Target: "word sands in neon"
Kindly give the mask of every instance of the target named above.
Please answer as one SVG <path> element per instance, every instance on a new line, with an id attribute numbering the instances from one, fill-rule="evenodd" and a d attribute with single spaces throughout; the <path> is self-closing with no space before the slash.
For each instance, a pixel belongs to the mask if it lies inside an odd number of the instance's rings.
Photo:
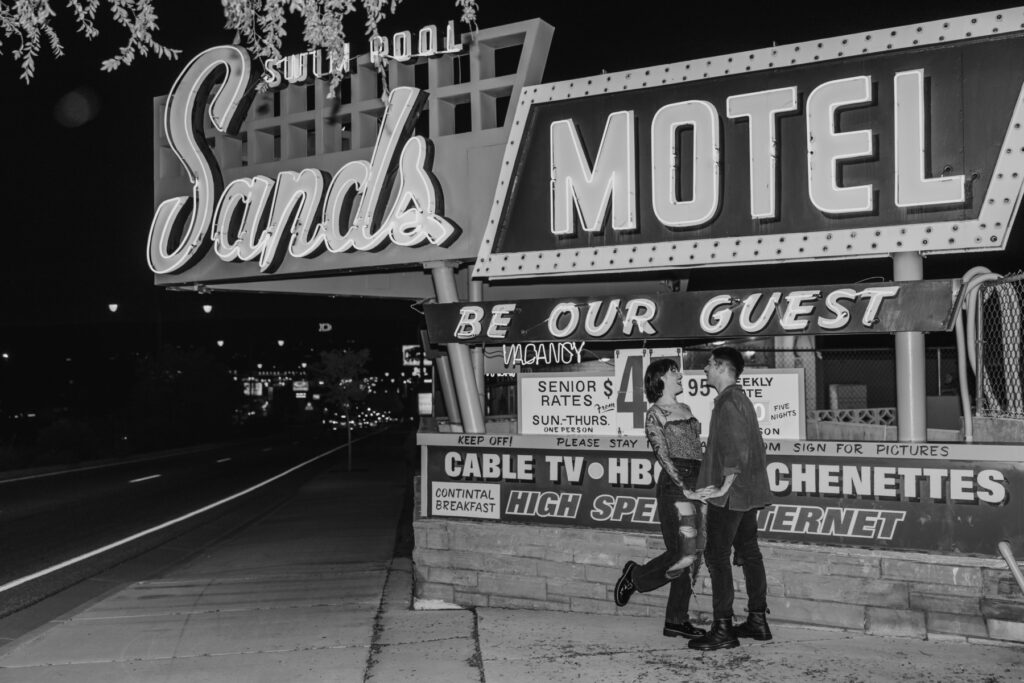
<path id="1" fill-rule="evenodd" d="M 460 229 L 441 215 L 443 201 L 437 181 L 430 170 L 431 156 L 427 140 L 410 134 L 427 97 L 422 91 L 408 86 L 391 90 L 370 161 L 348 161 L 332 177 L 317 169 L 280 172 L 275 179 L 260 175 L 238 179 L 224 187 L 220 169 L 206 141 L 200 111 L 212 92 L 209 114 L 216 130 L 236 134 L 253 95 L 255 79 L 249 54 L 236 46 L 221 46 L 204 51 L 188 64 L 171 88 L 164 120 L 167 140 L 188 173 L 193 196 L 167 199 L 157 207 L 148 238 L 148 262 L 154 274 L 182 272 L 201 259 L 212 242 L 217 256 L 226 261 L 255 261 L 261 272 L 274 271 L 288 254 L 295 258 L 312 258 L 323 252 L 374 251 L 390 244 L 412 247 L 428 243 L 445 247 L 459 236 Z"/>

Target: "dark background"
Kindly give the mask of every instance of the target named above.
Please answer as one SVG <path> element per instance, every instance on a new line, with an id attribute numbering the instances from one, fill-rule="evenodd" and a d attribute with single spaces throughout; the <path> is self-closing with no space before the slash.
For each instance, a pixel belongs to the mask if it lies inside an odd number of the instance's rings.
<path id="1" fill-rule="evenodd" d="M 215 339 L 225 339 L 236 363 L 290 362 L 326 347 L 369 345 L 380 368 L 399 364 L 398 345 L 416 342 L 423 318 L 405 302 L 258 294 L 195 294 L 156 289 L 144 255 L 153 208 L 152 171 L 153 97 L 166 93 L 181 69 L 201 49 L 232 41 L 234 34 L 223 29 L 222 5 L 215 0 L 189 1 L 163 0 L 157 4 L 160 42 L 183 51 L 177 62 L 145 57 L 111 74 L 99 68 L 127 38 L 102 7 L 99 16 L 100 37 L 91 43 L 75 32 L 62 5 L 58 22 L 68 55 L 56 61 L 43 47 L 32 83 L 24 84 L 10 54 L 15 42 L 6 38 L 0 60 L 0 80 L 4 85 L 0 127 L 4 132 L 2 210 L 3 266 L 0 270 L 0 352 L 7 354 L 0 380 L 0 401 L 45 400 L 71 363 L 94 367 L 111 353 L 152 353 L 165 344 L 211 348 Z M 672 0 L 641 3 L 550 2 L 481 0 L 478 21 L 482 28 L 539 16 L 556 28 L 544 78 L 546 82 L 621 70 L 1003 8 L 1003 2 L 820 3 L 809 9 L 804 3 L 684 3 Z M 721 289 L 725 280 L 760 286 L 892 278 L 890 259 L 863 261 L 735 269 L 703 269 L 691 273 L 690 288 Z M 1005 273 L 1018 268 L 1021 239 L 1017 234 L 1004 255 L 931 257 L 925 263 L 925 277 L 957 276 L 979 262 Z M 457 20 L 459 10 L 450 2 L 406 0 L 383 26 L 386 32 Z M 360 13 L 346 24 L 354 55 L 367 50 Z M 292 21 L 285 53 L 302 51 L 300 26 Z M 318 333 L 321 321 L 333 324 L 332 333 Z M 201 304 L 212 304 L 213 313 L 203 314 Z M 107 310 L 111 301 L 120 305 L 117 314 Z"/>

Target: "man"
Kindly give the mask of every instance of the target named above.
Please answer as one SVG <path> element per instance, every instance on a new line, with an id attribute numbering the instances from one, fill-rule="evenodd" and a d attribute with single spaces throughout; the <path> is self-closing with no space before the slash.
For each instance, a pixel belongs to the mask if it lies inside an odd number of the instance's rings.
<path id="1" fill-rule="evenodd" d="M 708 501 L 705 559 L 712 582 L 713 626 L 707 635 L 690 641 L 688 647 L 700 650 L 712 650 L 739 646 L 739 637 L 765 641 L 773 638 L 766 620 L 766 574 L 757 539 L 757 510 L 771 503 L 763 441 L 753 404 L 736 382 L 744 369 L 744 358 L 735 348 L 720 347 L 713 350 L 704 371 L 709 385 L 718 392 L 711 415 L 705 456 L 697 482 L 698 493 Z M 748 619 L 736 627 L 732 625 L 734 592 L 730 555 L 733 547 L 741 558 L 748 599 Z"/>

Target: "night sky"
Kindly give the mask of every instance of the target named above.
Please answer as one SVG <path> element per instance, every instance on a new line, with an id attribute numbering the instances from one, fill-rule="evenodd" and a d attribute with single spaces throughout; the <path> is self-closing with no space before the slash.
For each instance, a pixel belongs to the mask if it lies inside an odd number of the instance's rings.
<path id="1" fill-rule="evenodd" d="M 101 323 L 109 318 L 108 302 L 118 301 L 124 321 L 201 319 L 200 303 L 213 303 L 220 318 L 280 320 L 323 314 L 381 320 L 393 316 L 414 319 L 406 304 L 364 306 L 357 303 L 301 297 L 215 294 L 207 297 L 157 290 L 145 262 L 146 237 L 152 214 L 152 97 L 166 93 L 180 70 L 194 54 L 212 45 L 231 42 L 233 35 L 222 28 L 221 4 L 215 0 L 188 2 L 159 1 L 163 44 L 183 50 L 178 62 L 147 58 L 112 74 L 101 73 L 99 64 L 117 48 L 123 36 L 109 20 L 100 21 L 101 37 L 90 44 L 63 21 L 66 56 L 56 61 L 44 53 L 37 62 L 36 78 L 28 85 L 21 82 L 6 43 L 0 71 L 5 87 L 2 127 L 4 131 L 4 264 L 0 276 L 1 332 L 36 330 L 45 335 L 65 324 Z M 539 16 L 556 27 L 544 81 L 553 81 L 768 46 L 1003 8 L 1000 2 L 819 3 L 814 11 L 802 3 L 684 3 L 679 1 L 623 3 L 505 1 L 480 0 L 479 24 L 486 27 Z M 458 16 L 452 3 L 407 0 L 384 28 L 392 31 L 445 22 Z M 962 273 L 967 267 L 958 257 L 933 257 L 926 262 L 925 277 Z M 849 274 L 892 276 L 888 259 L 850 263 Z M 366 51 L 361 19 L 352 18 L 347 28 L 355 53 Z M 808 284 L 818 282 L 811 267 L 793 267 L 782 278 Z M 1003 256 L 988 260 L 1003 270 L 1020 259 Z M 756 281 L 766 270 L 747 268 L 742 277 Z M 690 285 L 701 286 L 699 271 Z M 301 51 L 294 43 L 284 50 Z"/>

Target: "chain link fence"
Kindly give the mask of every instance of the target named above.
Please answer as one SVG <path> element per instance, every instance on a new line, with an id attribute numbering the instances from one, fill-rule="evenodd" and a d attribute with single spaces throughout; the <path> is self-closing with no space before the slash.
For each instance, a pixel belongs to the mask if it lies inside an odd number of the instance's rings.
<path id="1" fill-rule="evenodd" d="M 1024 271 L 982 284 L 979 289 L 980 314 L 977 335 L 977 369 L 978 383 L 977 414 L 986 417 L 1024 418 Z"/>

